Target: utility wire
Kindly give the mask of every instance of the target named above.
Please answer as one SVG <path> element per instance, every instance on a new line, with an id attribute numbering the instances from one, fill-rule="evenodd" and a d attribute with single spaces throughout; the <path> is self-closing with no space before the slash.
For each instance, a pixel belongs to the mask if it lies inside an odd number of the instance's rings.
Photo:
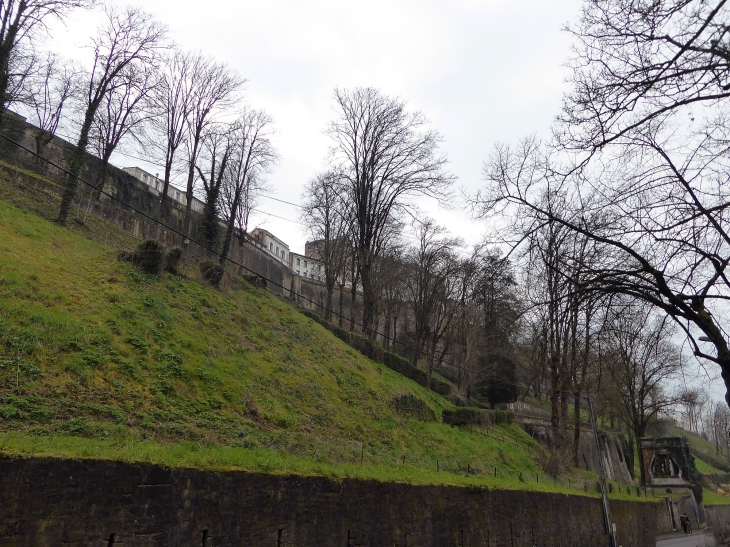
<path id="1" fill-rule="evenodd" d="M 249 210 L 274 217 L 285 221 L 297 224 L 299 224 L 298 222 L 287 218 L 283 217 L 257 209 L 253 208 Z"/>

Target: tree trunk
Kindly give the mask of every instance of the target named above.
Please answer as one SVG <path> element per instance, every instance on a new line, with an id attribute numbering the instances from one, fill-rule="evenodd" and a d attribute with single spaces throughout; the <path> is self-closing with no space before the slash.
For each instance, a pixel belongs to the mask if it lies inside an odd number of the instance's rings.
<path id="1" fill-rule="evenodd" d="M 629 436 L 629 447 L 631 458 L 630 462 L 627 461 L 627 467 L 633 480 L 635 476 L 634 455 L 636 451 L 636 443 L 634 437 L 633 431 Z"/>
<path id="2" fill-rule="evenodd" d="M 580 412 L 581 411 L 580 402 L 581 390 L 573 391 L 574 403 L 574 424 L 573 447 L 573 459 L 575 468 L 579 467 L 579 457 L 581 425 Z"/>
<path id="3" fill-rule="evenodd" d="M 374 324 L 376 309 L 374 279 L 372 279 L 370 264 L 361 268 L 360 276 L 363 295 L 363 315 L 362 320 L 364 335 L 370 339 L 374 339 L 375 335 L 375 326 Z"/>
<path id="4" fill-rule="evenodd" d="M 354 332 L 355 326 L 355 307 L 357 291 L 356 284 L 354 281 L 351 290 L 351 303 L 350 326 L 350 332 Z"/>
<path id="5" fill-rule="evenodd" d="M 640 486 L 646 486 L 646 477 L 644 461 L 644 457 L 640 442 L 640 439 L 644 437 L 644 428 L 640 426 L 635 426 L 634 433 L 637 443 L 638 464 L 640 471 Z"/>
<path id="6" fill-rule="evenodd" d="M 109 162 L 112 152 L 110 151 L 107 153 L 105 153 L 101 160 L 101 164 L 97 177 L 94 193 L 95 199 L 100 199 L 106 180 L 108 174 Z"/>
<path id="7" fill-rule="evenodd" d="M 557 444 L 559 432 L 559 394 L 560 394 L 558 370 L 559 357 L 557 355 L 553 355 L 551 359 L 551 392 L 550 396 L 551 410 L 551 417 L 552 441 L 553 445 Z"/>
<path id="8" fill-rule="evenodd" d="M 333 303 L 334 283 L 329 283 L 329 281 L 326 285 L 326 299 L 325 320 L 332 322 L 333 312 L 332 314 Z"/>
<path id="9" fill-rule="evenodd" d="M 167 214 L 166 207 L 167 209 L 167 201 L 168 197 L 167 194 L 170 186 L 171 162 L 166 162 L 164 176 L 164 180 L 161 200 L 160 207 L 160 211 L 158 229 L 158 235 L 157 239 L 160 239 L 160 232 L 162 228 L 162 224 L 164 224 L 166 220 Z"/>
<path id="10" fill-rule="evenodd" d="M 186 191 L 186 208 L 185 212 L 183 233 L 187 236 L 189 236 L 189 231 L 190 227 L 192 210 L 193 190 L 195 164 L 200 137 L 200 133 L 198 131 L 194 136 L 193 148 L 189 164 L 188 177 Z M 212 179 L 210 184 L 213 184 Z"/>
<path id="11" fill-rule="evenodd" d="M 73 152 L 69 166 L 68 173 L 60 207 L 57 223 L 65 225 L 67 221 L 68 214 L 76 194 L 77 185 L 79 176 L 84 163 L 86 147 L 88 146 L 89 133 L 98 105 L 92 104 L 87 109 L 76 147 Z"/>
<path id="12" fill-rule="evenodd" d="M 0 47 L 0 127 L 2 124 L 4 115 L 9 99 L 7 93 L 10 79 L 9 70 L 9 64 L 12 48 L 14 47 L 17 34 L 17 27 L 11 25 L 8 29 L 4 40 Z"/>
<path id="13" fill-rule="evenodd" d="M 224 265 L 229 253 L 235 227 L 235 213 L 238 208 L 240 199 L 240 194 L 236 194 L 233 206 L 227 222 L 226 231 L 221 251 L 219 264 Z M 212 220 L 217 227 L 217 216 L 214 215 Z M 215 199 L 217 202 L 219 192 L 215 191 Z"/>
<path id="14" fill-rule="evenodd" d="M 339 285 L 339 309 L 338 324 L 341 329 L 343 326 L 343 297 L 344 287 L 343 285 Z"/>

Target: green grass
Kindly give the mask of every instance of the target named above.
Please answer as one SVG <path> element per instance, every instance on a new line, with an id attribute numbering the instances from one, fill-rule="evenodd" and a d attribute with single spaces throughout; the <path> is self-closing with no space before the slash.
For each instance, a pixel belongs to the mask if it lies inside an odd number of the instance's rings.
<path id="1" fill-rule="evenodd" d="M 724 472 L 703 461 L 696 457 L 695 458 L 695 464 L 697 469 L 699 473 L 704 474 L 720 474 L 724 473 Z"/>
<path id="2" fill-rule="evenodd" d="M 487 431 L 456 428 L 397 413 L 394 398 L 407 393 L 421 399 L 439 416 L 450 402 L 359 354 L 284 301 L 239 279 L 220 291 L 202 284 L 195 269 L 186 270 L 188 277 L 145 275 L 116 258 L 116 249 L 91 240 L 0 199 L 0 435 L 2 451 L 9 453 L 154 461 L 171 465 L 231 467 L 279 472 L 316 473 L 429 482 L 446 480 L 445 484 L 495 484 L 546 489 L 549 483 L 539 483 L 538 444 L 516 426 L 500 426 Z M 568 490 L 571 484 L 557 481 L 550 488 Z"/>
<path id="3" fill-rule="evenodd" d="M 712 505 L 730 505 L 730 497 L 721 495 L 705 488 L 703 491 L 703 502 L 705 506 Z"/>

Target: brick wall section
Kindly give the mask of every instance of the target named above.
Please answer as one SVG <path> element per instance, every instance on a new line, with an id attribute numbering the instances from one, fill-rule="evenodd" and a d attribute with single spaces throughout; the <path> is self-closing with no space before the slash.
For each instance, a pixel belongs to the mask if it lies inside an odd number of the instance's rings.
<path id="1" fill-rule="evenodd" d="M 322 547 L 375 546 L 446 547 L 452 546 L 539 547 L 607 546 L 603 529 L 601 507 L 599 499 L 543 493 L 410 485 L 356 480 L 335 481 L 314 477 L 275 476 L 242 472 L 209 472 L 187 469 L 168 469 L 152 465 L 88 460 L 16 459 L 0 458 L 0 546 L 107 546 L 113 533 L 115 546 L 183 546 Z M 623 547 L 655 547 L 657 505 L 649 503 L 615 502 L 611 506 Z"/>

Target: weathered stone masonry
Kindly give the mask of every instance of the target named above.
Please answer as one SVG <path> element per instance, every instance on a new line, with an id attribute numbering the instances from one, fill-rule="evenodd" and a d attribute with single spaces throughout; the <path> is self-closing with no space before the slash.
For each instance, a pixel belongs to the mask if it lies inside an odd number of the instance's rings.
<path id="1" fill-rule="evenodd" d="M 495 547 L 606 546 L 599 499 L 530 492 L 405 485 L 356 480 L 335 481 L 314 477 L 273 476 L 242 472 L 213 472 L 106 461 L 41 459 L 0 459 L 0 546 L 172 546 L 337 547 L 364 546 L 411 547 L 488 546 Z M 616 502 L 611 505 L 623 547 L 655 547 L 657 505 L 650 503 Z"/>

